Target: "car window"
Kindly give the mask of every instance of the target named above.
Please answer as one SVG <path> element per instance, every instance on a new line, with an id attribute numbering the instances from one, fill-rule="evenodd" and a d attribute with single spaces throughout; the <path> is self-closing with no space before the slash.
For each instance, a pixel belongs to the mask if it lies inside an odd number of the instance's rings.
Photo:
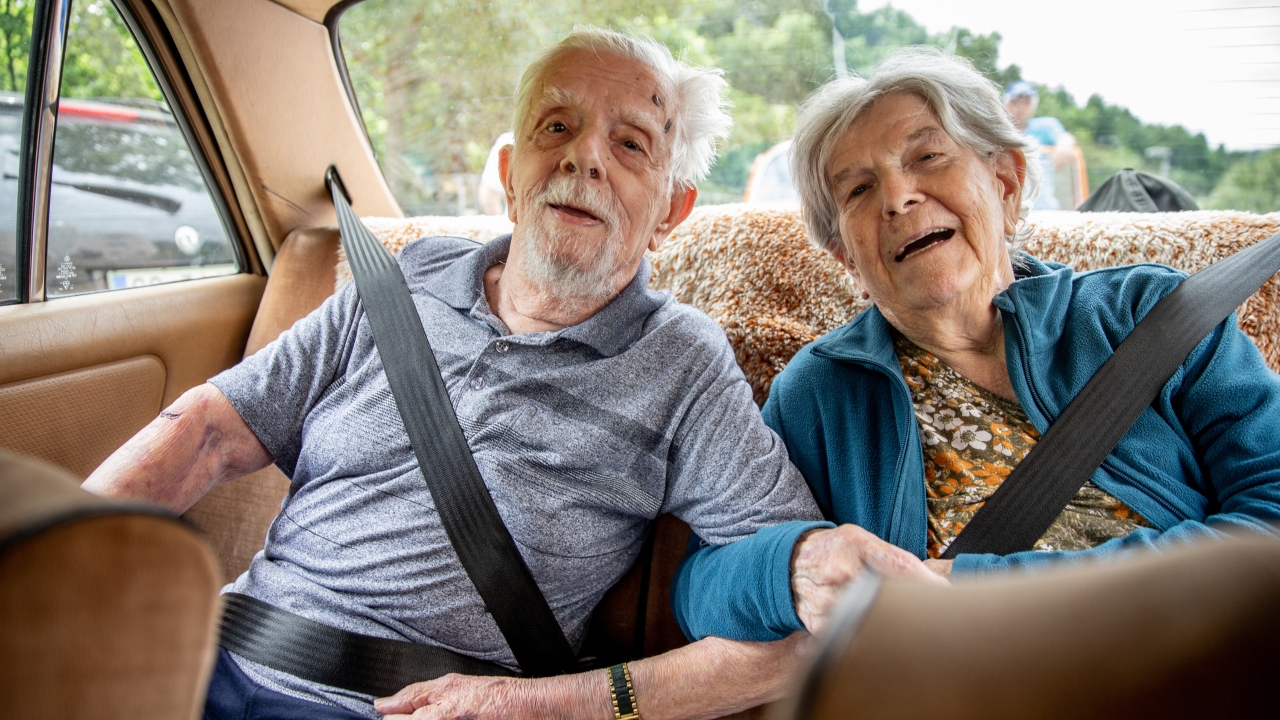
<path id="1" fill-rule="evenodd" d="M 16 231 L 16 213 L 20 164 L 17 159 L 22 127 L 22 98 L 26 88 L 27 66 L 31 37 L 33 2 L 9 2 L 0 9 L 0 60 L 4 63 L 0 70 L 0 157 L 4 167 L 0 171 L 0 303 L 17 301 L 19 292 L 18 235 Z"/>
<path id="2" fill-rule="evenodd" d="M 513 93 L 521 68 L 538 52 L 581 22 L 648 34 L 694 62 L 723 68 L 730 83 L 735 127 L 709 179 L 699 185 L 699 204 L 731 202 L 796 202 L 785 165 L 798 103 L 822 83 L 840 73 L 865 71 L 899 47 L 922 43 L 967 58 L 1003 90 L 1021 79 L 1036 91 L 1041 132 L 1057 120 L 1074 141 L 1043 142 L 1063 135 L 1042 132 L 1042 163 L 1049 176 L 1039 208 L 1072 210 L 1112 174 L 1130 166 L 1183 184 L 1203 208 L 1280 211 L 1280 189 L 1274 179 L 1280 166 L 1280 84 L 1272 69 L 1280 43 L 1265 34 L 1280 21 L 1280 7 L 1228 7 L 1209 1 L 1181 0 L 1159 8 L 1141 0 L 1115 0 L 1105 6 L 1119 18 L 1141 18 L 1153 32 L 1122 33 L 1097 13 L 995 1 L 996 11 L 944 12 L 948 4 L 926 0 L 827 0 L 602 1 L 584 4 L 533 4 L 526 1 L 366 0 L 347 9 L 337 25 L 348 74 L 368 133 L 391 188 L 406 213 L 454 215 L 502 212 L 483 176 L 498 135 L 510 129 Z M 1203 102 L 1184 96 L 1184 116 L 1144 119 L 1125 105 L 1150 86 L 1192 87 L 1184 69 L 1152 65 L 1153 59 L 1194 52 L 1209 58 L 1194 68 Z M 1004 46 L 1062 53 L 1057 64 L 1073 67 L 1110 62 L 1107 76 L 1131 79 L 1105 95 L 1067 90 L 1033 54 L 1027 70 L 1001 55 Z M 1201 111 L 1211 98 L 1227 98 L 1258 130 L 1247 137 L 1218 134 Z M 1046 41 L 1045 31 L 1069 20 L 1074 32 L 1060 43 Z M 1042 20 L 1015 26 L 1001 23 L 1039 14 Z M 966 18 L 983 24 L 979 30 L 965 26 Z"/>
<path id="3" fill-rule="evenodd" d="M 109 0 L 76 0 L 72 5 L 66 41 L 49 198 L 46 293 L 50 297 L 142 286 L 239 272 L 235 252 L 193 155 L 128 27 Z"/>

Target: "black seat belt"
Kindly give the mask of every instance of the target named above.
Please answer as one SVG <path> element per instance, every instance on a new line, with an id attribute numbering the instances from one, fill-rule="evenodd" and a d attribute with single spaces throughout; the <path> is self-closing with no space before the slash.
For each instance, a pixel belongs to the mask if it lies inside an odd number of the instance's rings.
<path id="1" fill-rule="evenodd" d="M 479 472 L 459 424 L 435 358 L 398 262 L 361 222 L 350 207 L 349 196 L 334 165 L 325 174 L 337 213 L 342 243 L 396 403 L 444 529 L 463 566 L 526 676 L 549 676 L 574 670 L 577 658 L 508 531 Z"/>
<path id="2" fill-rule="evenodd" d="M 941 558 L 950 559 L 965 553 L 991 553 L 1003 555 L 1031 549 L 1158 394 L 1200 341 L 1280 269 L 1280 233 L 1188 276 L 1172 292 L 1160 300 L 1136 326 L 1088 382 L 955 539 Z"/>

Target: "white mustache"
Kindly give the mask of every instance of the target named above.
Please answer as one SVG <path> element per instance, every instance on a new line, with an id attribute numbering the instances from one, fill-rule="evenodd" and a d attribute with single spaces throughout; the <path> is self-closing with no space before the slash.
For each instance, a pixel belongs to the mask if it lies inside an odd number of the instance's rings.
<path id="1" fill-rule="evenodd" d="M 541 205 L 567 205 L 588 212 L 603 222 L 609 231 L 618 226 L 620 213 L 617 198 L 597 186 L 589 185 L 565 175 L 558 175 L 552 177 L 535 198 L 535 202 Z"/>

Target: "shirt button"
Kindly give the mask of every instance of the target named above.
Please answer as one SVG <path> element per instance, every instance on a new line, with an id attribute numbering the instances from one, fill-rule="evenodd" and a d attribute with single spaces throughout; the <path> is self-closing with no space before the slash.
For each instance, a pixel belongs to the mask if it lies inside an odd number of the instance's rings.
<path id="1" fill-rule="evenodd" d="M 481 377 L 474 377 L 470 382 L 470 387 L 474 390 L 478 391 L 482 389 L 485 385 L 485 380 Z"/>
<path id="2" fill-rule="evenodd" d="M 498 353 L 506 353 L 510 348 L 509 344 L 505 341 L 499 341 L 495 344 L 495 348 Z"/>

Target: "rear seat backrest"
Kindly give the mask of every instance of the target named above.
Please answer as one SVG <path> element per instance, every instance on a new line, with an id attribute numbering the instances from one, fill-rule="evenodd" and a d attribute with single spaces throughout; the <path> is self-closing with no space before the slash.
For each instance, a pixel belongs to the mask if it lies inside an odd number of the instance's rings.
<path id="1" fill-rule="evenodd" d="M 722 325 L 759 403 L 764 401 L 773 378 L 802 346 L 847 322 L 869 305 L 842 267 L 807 241 L 799 211 L 733 205 L 698 209 L 650 259 L 653 264 L 652 287 L 671 291 L 677 300 L 699 307 Z M 1138 262 L 1161 262 L 1190 272 L 1280 230 L 1280 213 L 1261 216 L 1232 211 L 1156 214 L 1118 214 L 1046 213 L 1033 215 L 1027 250 L 1042 259 L 1067 263 L 1080 270 Z M 688 527 L 671 517 L 658 524 L 648 587 L 637 567 L 612 590 L 593 620 L 589 650 L 609 659 L 656 653 L 684 644 L 667 602 L 671 577 L 684 552 Z M 309 228 L 292 232 L 278 253 L 245 354 L 252 354 L 318 305 L 351 277 L 341 256 L 336 228 Z M 187 518 L 210 534 L 228 580 L 240 575 L 258 550 L 288 488 L 288 481 L 274 466 L 216 489 L 188 512 Z M 512 225 L 503 217 L 365 218 L 366 225 L 394 252 L 416 238 L 433 235 L 456 235 L 484 241 L 510 231 Z M 1241 327 L 1259 344 L 1271 368 L 1280 370 L 1280 282 L 1275 277 L 1246 303 L 1240 316 Z M 637 599 L 648 597 L 646 612 L 637 615 Z"/>

